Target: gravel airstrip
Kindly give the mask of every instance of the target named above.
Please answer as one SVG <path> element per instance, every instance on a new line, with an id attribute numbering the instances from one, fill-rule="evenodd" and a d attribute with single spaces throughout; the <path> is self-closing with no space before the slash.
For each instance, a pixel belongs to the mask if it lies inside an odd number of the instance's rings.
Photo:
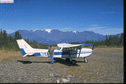
<path id="1" fill-rule="evenodd" d="M 9 52 L 0 51 L 0 83 L 124 83 L 124 62 L 123 49 L 94 49 L 93 53 L 88 57 L 87 56 L 88 62 L 89 63 L 83 63 L 84 59 L 82 58 L 74 58 L 77 62 L 77 64 L 75 65 L 71 65 L 70 62 L 66 62 L 65 59 L 54 59 L 55 63 L 54 64 L 50 64 L 49 62 L 49 58 L 31 57 L 22 57 L 20 51 L 16 52 Z"/>

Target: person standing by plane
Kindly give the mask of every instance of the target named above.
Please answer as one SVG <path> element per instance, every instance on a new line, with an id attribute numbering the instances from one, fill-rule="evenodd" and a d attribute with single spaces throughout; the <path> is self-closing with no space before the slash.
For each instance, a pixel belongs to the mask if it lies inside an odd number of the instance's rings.
<path id="1" fill-rule="evenodd" d="M 50 60 L 50 64 L 51 62 L 53 65 L 54 61 L 53 58 L 54 52 L 54 50 L 51 45 L 48 51 L 48 55 Z"/>

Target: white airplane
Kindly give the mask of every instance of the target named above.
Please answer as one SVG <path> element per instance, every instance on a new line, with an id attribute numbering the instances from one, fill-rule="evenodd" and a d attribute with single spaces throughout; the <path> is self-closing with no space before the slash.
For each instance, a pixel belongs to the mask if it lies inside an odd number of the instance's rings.
<path id="1" fill-rule="evenodd" d="M 57 58 L 66 58 L 66 61 L 71 61 L 72 64 L 76 64 L 76 61 L 74 60 L 71 59 L 73 58 L 84 58 L 84 62 L 88 62 L 87 61 L 85 58 L 91 54 L 93 50 L 94 46 L 93 47 L 92 49 L 88 48 L 82 48 L 82 46 L 90 46 L 94 44 L 71 44 L 65 43 L 61 43 L 56 45 L 59 47 L 61 48 L 59 48 L 54 50 L 54 56 L 52 57 Z M 21 51 L 21 53 L 23 56 L 24 57 L 28 56 L 28 57 L 32 56 L 43 57 L 48 57 L 48 53 L 47 55 L 48 49 L 40 49 L 32 48 L 26 41 L 22 39 L 17 39 L 19 40 L 16 40 Z"/>

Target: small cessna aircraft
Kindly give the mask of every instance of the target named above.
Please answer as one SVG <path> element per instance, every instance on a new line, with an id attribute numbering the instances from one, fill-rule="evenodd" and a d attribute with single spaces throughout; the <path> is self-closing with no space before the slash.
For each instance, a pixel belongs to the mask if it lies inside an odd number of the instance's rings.
<path id="1" fill-rule="evenodd" d="M 66 58 L 66 61 L 71 61 L 72 64 L 76 64 L 76 61 L 74 60 L 71 59 L 73 58 L 84 58 L 84 62 L 88 62 L 87 61 L 85 58 L 91 54 L 93 50 L 94 46 L 93 45 L 92 49 L 88 48 L 82 48 L 82 46 L 90 46 L 94 44 L 73 44 L 63 43 L 59 43 L 61 44 L 57 44 L 57 45 L 59 48 L 55 50 L 54 51 L 54 56 L 52 57 L 57 58 Z M 19 40 L 16 40 L 21 51 L 21 53 L 23 56 L 24 57 L 29 56 L 27 57 L 33 56 L 44 57 L 48 57 L 48 53 L 47 55 L 48 49 L 37 49 L 33 48 L 27 43 L 26 42 L 26 41 L 22 39 L 17 39 Z"/>

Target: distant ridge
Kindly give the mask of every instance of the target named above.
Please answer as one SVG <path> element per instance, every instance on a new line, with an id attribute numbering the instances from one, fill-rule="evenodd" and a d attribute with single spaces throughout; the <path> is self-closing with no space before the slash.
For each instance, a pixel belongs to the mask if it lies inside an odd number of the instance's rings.
<path id="1" fill-rule="evenodd" d="M 66 42 L 67 41 L 68 43 L 73 42 L 79 42 L 90 41 L 94 40 L 95 41 L 105 40 L 106 36 L 104 35 L 99 34 L 95 33 L 92 31 L 81 31 L 83 32 L 75 31 L 61 31 L 57 29 L 38 29 L 34 30 L 29 30 L 31 31 L 25 30 L 18 30 L 21 35 L 23 39 L 27 39 L 27 38 L 31 41 L 35 40 L 39 43 L 46 44 L 46 43 L 50 45 L 54 45 L 58 43 Z M 11 33 L 12 36 L 14 36 L 14 33 Z"/>

